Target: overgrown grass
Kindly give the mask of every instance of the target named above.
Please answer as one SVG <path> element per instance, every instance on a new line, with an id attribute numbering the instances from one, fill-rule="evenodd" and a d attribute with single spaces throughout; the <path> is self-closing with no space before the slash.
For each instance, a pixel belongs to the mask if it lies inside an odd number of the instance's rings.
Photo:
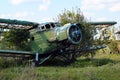
<path id="1" fill-rule="evenodd" d="M 77 61 L 67 66 L 46 66 L 34 67 L 33 65 L 29 66 L 28 65 L 24 66 L 19 66 L 15 65 L 11 67 L 1 68 L 0 69 L 0 80 L 120 80 L 120 55 L 116 54 L 107 54 L 99 53 L 92 59 L 87 59 L 83 57 L 79 58 L 78 59 Z"/>

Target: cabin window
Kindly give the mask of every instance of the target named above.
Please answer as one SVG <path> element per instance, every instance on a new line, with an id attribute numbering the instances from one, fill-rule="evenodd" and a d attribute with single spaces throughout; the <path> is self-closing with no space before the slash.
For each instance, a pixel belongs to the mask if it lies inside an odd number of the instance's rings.
<path id="1" fill-rule="evenodd" d="M 54 23 L 51 23 L 52 28 L 54 28 L 55 27 Z"/>
<path id="2" fill-rule="evenodd" d="M 41 26 L 42 31 L 44 28 L 44 26 Z"/>
<path id="3" fill-rule="evenodd" d="M 31 40 L 34 41 L 34 36 L 33 37 L 32 35 Z"/>
<path id="4" fill-rule="evenodd" d="M 46 26 L 46 29 L 50 29 L 50 25 L 48 24 L 44 25 Z"/>

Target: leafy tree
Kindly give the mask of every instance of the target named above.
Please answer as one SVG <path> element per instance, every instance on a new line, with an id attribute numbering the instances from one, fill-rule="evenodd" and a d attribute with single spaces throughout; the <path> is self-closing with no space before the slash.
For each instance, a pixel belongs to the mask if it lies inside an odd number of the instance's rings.
<path id="1" fill-rule="evenodd" d="M 86 21 L 85 20 L 85 19 L 80 9 L 81 8 L 77 8 L 76 12 L 74 9 L 72 11 L 68 10 L 65 9 L 62 13 L 57 16 L 57 20 L 63 25 L 67 23 L 78 23 Z"/>
<path id="2" fill-rule="evenodd" d="M 73 9 L 72 11 L 68 10 L 65 9 L 62 13 L 57 16 L 57 20 L 63 25 L 67 23 L 80 23 L 80 24 L 82 27 L 81 31 L 82 29 L 82 40 L 78 47 L 83 48 L 91 46 L 94 41 L 93 42 L 93 37 L 94 27 L 87 23 L 85 18 L 83 14 L 80 9 L 81 8 L 76 8 L 75 10 Z M 89 53 L 90 53 L 91 56 L 91 53 L 92 52 L 86 52 L 88 53 L 85 55 L 89 55 Z M 95 54 L 93 50 L 92 53 L 94 53 L 92 55 Z"/>
<path id="3" fill-rule="evenodd" d="M 28 40 L 30 33 L 29 35 L 29 31 L 25 30 L 17 29 L 19 30 L 10 29 L 12 30 L 10 30 L 6 32 L 5 31 L 4 38 L 3 40 L 7 41 L 7 46 L 8 44 L 10 48 L 13 47 L 11 48 L 15 47 L 16 49 L 29 50 L 30 49 Z"/>

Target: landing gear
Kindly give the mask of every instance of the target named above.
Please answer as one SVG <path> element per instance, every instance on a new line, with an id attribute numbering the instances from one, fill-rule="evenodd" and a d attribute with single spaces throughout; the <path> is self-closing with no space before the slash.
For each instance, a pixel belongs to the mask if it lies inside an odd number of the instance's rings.
<path id="1" fill-rule="evenodd" d="M 39 57 L 42 56 L 38 53 L 35 54 L 34 60 L 35 66 L 38 66 L 42 64 L 49 59 L 53 60 L 52 59 L 54 58 L 54 60 L 57 56 L 58 58 L 58 59 L 62 60 L 65 64 L 66 65 L 70 64 L 71 63 L 76 61 L 76 56 L 77 58 L 76 54 L 77 55 L 76 51 L 78 47 L 77 47 L 73 45 L 74 46 L 70 46 L 70 47 L 66 49 L 66 48 L 58 50 L 56 50 L 43 57 Z M 52 57 L 53 58 L 51 58 L 51 57 Z"/>
<path id="2" fill-rule="evenodd" d="M 69 64 L 76 61 L 76 56 L 77 58 L 76 54 L 77 55 L 76 51 L 77 47 L 75 46 L 70 46 L 70 47 L 66 49 L 60 50 L 62 52 L 58 53 L 57 57 L 58 56 L 62 58 L 60 59 L 64 59 L 62 60 L 67 64 Z"/>
<path id="3" fill-rule="evenodd" d="M 35 66 L 39 66 L 49 59 L 52 55 L 52 54 L 45 56 L 47 57 L 40 58 L 39 53 L 36 53 L 35 56 L 35 58 L 33 62 L 35 63 Z"/>

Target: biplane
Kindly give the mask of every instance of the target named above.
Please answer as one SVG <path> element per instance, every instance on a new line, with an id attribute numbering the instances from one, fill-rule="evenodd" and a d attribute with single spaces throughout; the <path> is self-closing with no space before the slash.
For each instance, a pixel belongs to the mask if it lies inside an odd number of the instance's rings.
<path id="1" fill-rule="evenodd" d="M 57 56 L 60 56 L 65 62 L 69 62 L 74 59 L 77 52 L 81 52 L 89 50 L 93 50 L 105 48 L 105 46 L 98 46 L 83 48 L 73 48 L 75 47 L 70 48 L 71 45 L 76 46 L 81 43 L 82 38 L 82 34 L 81 29 L 82 29 L 80 24 L 74 23 L 65 24 L 64 26 L 61 26 L 61 24 L 57 22 L 56 22 L 38 23 L 26 21 L 15 20 L 5 19 L 0 19 L 0 28 L 5 29 L 13 29 L 17 30 L 19 29 L 26 30 L 30 32 L 30 46 L 32 50 L 33 51 L 27 51 L 9 50 L 0 50 L 0 56 L 18 56 L 31 59 L 32 60 L 35 62 L 35 65 L 39 65 L 43 63 L 47 60 L 51 58 L 51 57 L 53 58 Z M 88 24 L 95 25 L 113 25 L 117 23 L 115 22 L 97 23 L 91 22 Z"/>

